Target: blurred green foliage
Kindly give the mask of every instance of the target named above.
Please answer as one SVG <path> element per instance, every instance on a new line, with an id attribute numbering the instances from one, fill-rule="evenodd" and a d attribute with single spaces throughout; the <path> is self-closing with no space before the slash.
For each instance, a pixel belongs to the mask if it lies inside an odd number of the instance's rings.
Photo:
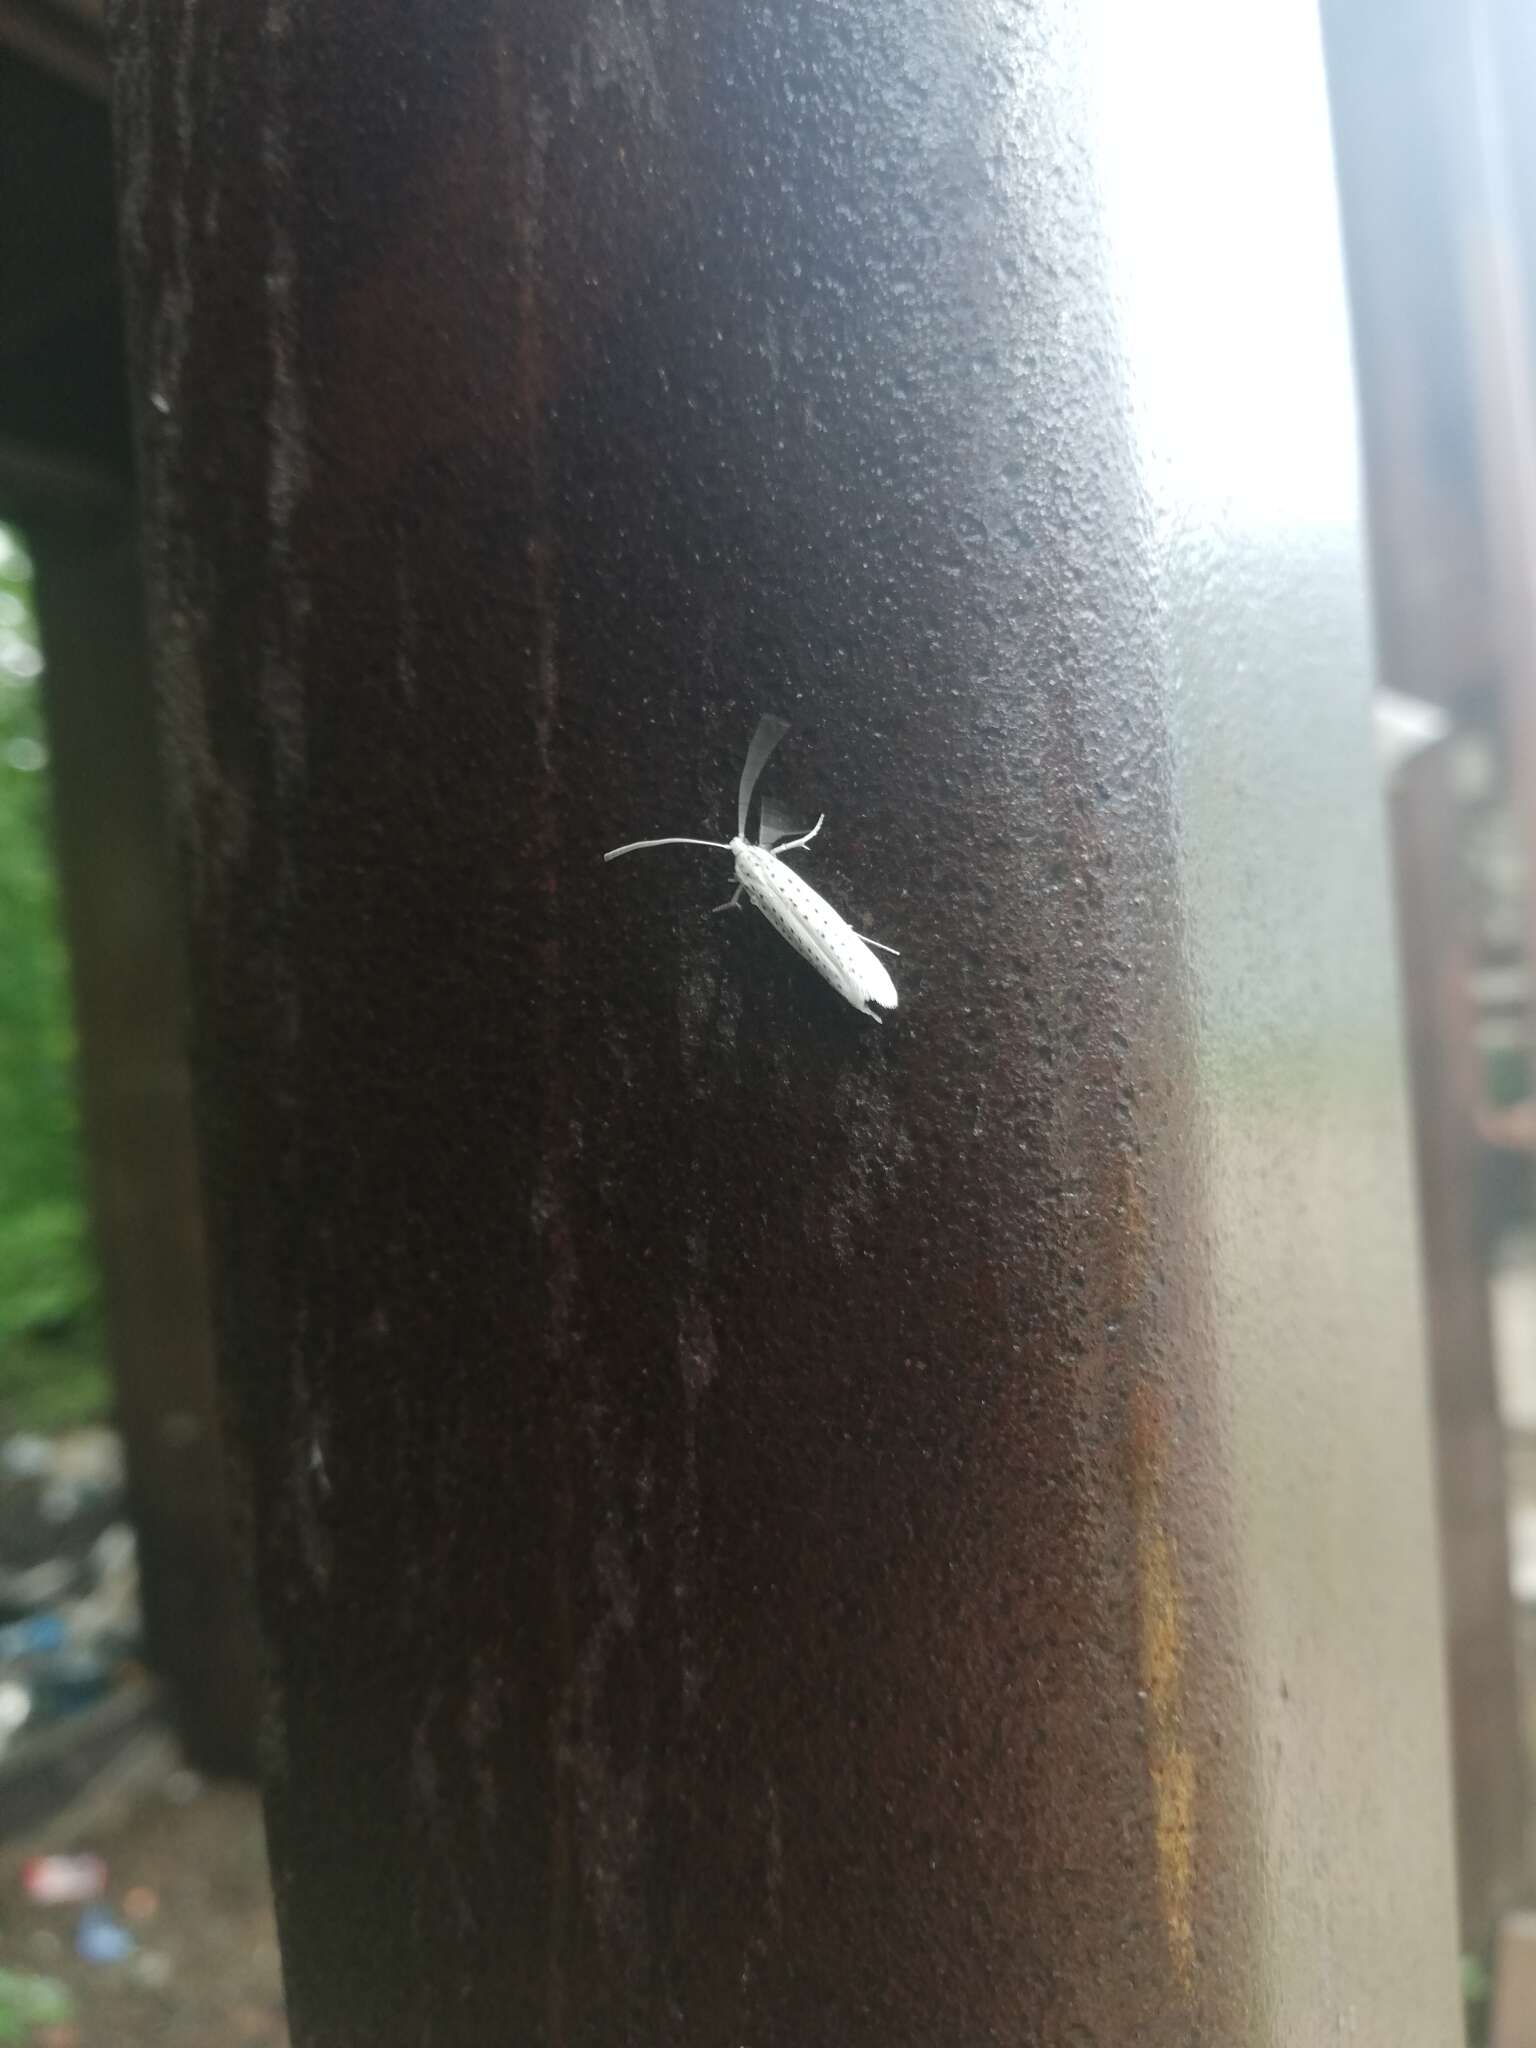
<path id="1" fill-rule="evenodd" d="M 81 1168 L 68 971 L 51 837 L 46 741 L 39 690 L 42 665 L 32 601 L 31 565 L 18 535 L 0 524 L 0 1425 L 45 1429 L 100 1412 L 106 1400 L 98 1337 L 98 1288 L 88 1237 Z"/>
<path id="2" fill-rule="evenodd" d="M 1466 2031 L 1466 2048 L 1487 2048 L 1492 1990 L 1491 1973 L 1483 1957 L 1465 1952 L 1461 1958 L 1461 1982 Z"/>

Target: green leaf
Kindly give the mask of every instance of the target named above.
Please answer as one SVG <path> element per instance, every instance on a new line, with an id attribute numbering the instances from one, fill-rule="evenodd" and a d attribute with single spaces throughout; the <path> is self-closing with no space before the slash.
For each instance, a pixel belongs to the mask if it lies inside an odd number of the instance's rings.
<path id="1" fill-rule="evenodd" d="M 39 647 L 27 554 L 15 532 L 0 525 L 0 1355 L 0 1401 L 9 1409 L 38 1389 L 35 1367 L 19 1374 L 15 1363 L 32 1337 L 93 1326 L 98 1292 L 88 1233 L 74 1077 L 75 1049 L 68 969 L 54 856 Z M 79 1406 L 78 1368 L 70 1404 Z M 104 1390 L 98 1386 L 96 1408 L 104 1406 Z M 31 1426 L 25 1411 L 12 1419 Z"/>

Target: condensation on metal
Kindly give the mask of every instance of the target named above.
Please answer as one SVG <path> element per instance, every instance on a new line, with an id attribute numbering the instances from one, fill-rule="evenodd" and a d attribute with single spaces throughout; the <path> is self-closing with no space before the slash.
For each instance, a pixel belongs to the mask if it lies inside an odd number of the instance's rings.
<path id="1" fill-rule="evenodd" d="M 1353 516 L 1324 438 L 1347 413 L 1314 30 L 1282 7 L 1245 43 L 1194 0 L 1101 42 L 1075 8 L 380 5 L 213 15 L 185 0 L 120 9 L 116 94 L 161 676 L 194 929 L 223 1351 L 257 1526 L 271 1672 L 270 1817 L 296 2041 L 888 2047 L 1326 2040 L 1359 2023 L 1404 2048 L 1448 2039 L 1455 2006 L 1443 1817 L 1441 1739 L 1424 1430 Z M 795 721 L 795 797 L 832 811 L 811 871 L 853 921 L 903 948 L 902 1010 L 875 1031 L 755 921 L 707 918 L 713 882 L 602 868 L 616 838 L 710 818 L 762 710 Z M 1300 290 L 1323 308 L 1313 355 L 1276 321 Z M 1313 417 L 1281 404 L 1296 359 L 1313 374 Z"/>

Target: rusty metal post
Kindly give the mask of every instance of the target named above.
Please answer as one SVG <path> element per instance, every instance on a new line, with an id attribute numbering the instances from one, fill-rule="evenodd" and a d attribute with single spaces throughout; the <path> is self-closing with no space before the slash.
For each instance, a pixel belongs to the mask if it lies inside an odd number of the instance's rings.
<path id="1" fill-rule="evenodd" d="M 316 2044 L 1067 2044 L 1444 2043 L 1457 2025 L 1439 1630 L 1411 1218 L 1320 60 L 1308 10 L 1129 9 L 1109 34 L 1075 6 L 741 8 L 596 0 L 205 11 L 190 0 L 122 0 L 114 36 L 123 223 L 151 536 L 158 659 L 192 922 L 222 1359 L 254 1511 L 271 1680 L 268 1806 L 296 2041 Z M 779 787 L 831 812 L 812 872 L 856 923 L 901 946 L 901 1010 L 881 1028 L 852 1015 L 758 919 L 709 919 L 723 877 L 691 853 L 605 870 L 618 839 L 723 826 L 752 721 L 770 707 L 796 722 Z"/>

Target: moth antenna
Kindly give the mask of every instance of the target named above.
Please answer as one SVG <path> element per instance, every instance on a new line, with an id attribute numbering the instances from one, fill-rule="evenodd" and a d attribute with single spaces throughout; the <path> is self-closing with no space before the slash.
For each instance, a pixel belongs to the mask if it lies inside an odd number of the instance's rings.
<path id="1" fill-rule="evenodd" d="M 748 811 L 753 793 L 767 761 L 789 728 L 788 722 L 771 715 L 764 715 L 760 720 L 750 746 L 739 784 L 738 811 L 738 836 L 745 839 Z"/>
<path id="2" fill-rule="evenodd" d="M 669 845 L 682 844 L 705 847 L 730 852 L 729 844 L 722 842 L 711 842 L 685 837 L 668 837 L 629 843 L 605 853 L 603 857 L 605 861 L 639 850 Z"/>

